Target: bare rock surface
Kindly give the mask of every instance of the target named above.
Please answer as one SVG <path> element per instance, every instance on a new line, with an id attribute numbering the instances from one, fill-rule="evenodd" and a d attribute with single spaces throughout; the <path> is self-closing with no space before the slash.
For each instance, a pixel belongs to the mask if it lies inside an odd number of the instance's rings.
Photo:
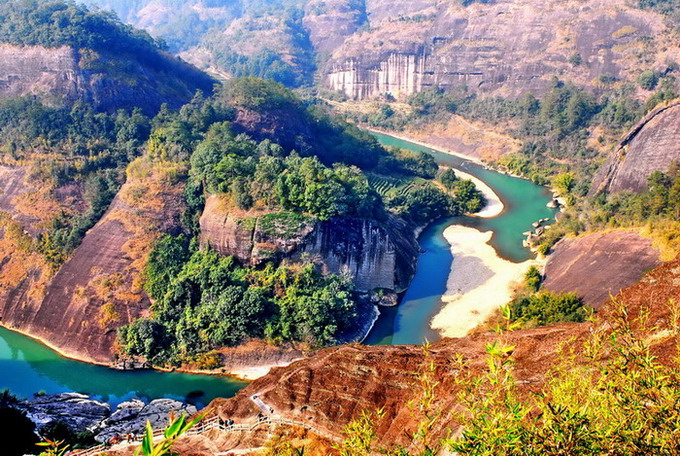
<path id="1" fill-rule="evenodd" d="M 5 212 L 9 214 L 28 231 L 32 233 L 36 232 L 36 227 L 33 225 L 39 220 L 37 218 L 16 210 L 16 203 L 17 199 L 34 190 L 26 181 L 26 169 L 18 166 L 4 166 L 0 165 L 0 212 Z"/>
<path id="2" fill-rule="evenodd" d="M 640 192 L 648 188 L 648 177 L 655 171 L 667 171 L 673 162 L 680 161 L 680 99 L 661 106 L 651 112 L 632 129 L 623 139 L 616 150 L 595 177 L 592 187 L 591 194 L 602 192 L 617 192 L 625 190 Z"/>
<path id="3" fill-rule="evenodd" d="M 76 393 L 63 393 L 55 395 L 40 395 L 20 403 L 19 406 L 36 425 L 40 429 L 52 423 L 61 422 L 67 425 L 71 430 L 78 431 L 93 430 L 111 413 L 109 404 L 92 399 L 85 395 Z"/>
<path id="4" fill-rule="evenodd" d="M 612 295 L 616 295 L 624 288 L 631 286 L 642 278 L 643 274 L 661 264 L 658 250 L 652 247 L 652 241 L 632 231 L 616 231 L 607 233 L 597 233 L 577 238 L 565 239 L 557 244 L 546 265 L 544 287 L 552 292 L 575 292 L 583 297 L 586 304 L 599 309 Z"/>
<path id="5" fill-rule="evenodd" d="M 517 96 L 527 93 L 539 94 L 550 88 L 550 78 L 556 74 L 596 91 L 598 77 L 605 75 L 626 78 L 633 78 L 632 68 L 640 65 L 633 54 L 644 36 L 661 36 L 666 27 L 661 16 L 632 8 L 622 0 L 595 0 L 587 2 L 500 0 L 483 4 L 476 2 L 464 7 L 453 3 L 430 0 L 401 1 L 370 0 L 365 3 L 370 28 L 353 33 L 339 46 L 333 50 L 332 57 L 322 71 L 325 84 L 331 89 L 343 92 L 352 98 L 364 99 L 387 93 L 397 97 L 403 97 L 433 86 L 448 88 L 461 87 L 502 95 Z M 651 46 L 649 55 L 652 65 L 662 65 L 667 52 L 676 55 L 679 47 Z M 577 65 L 572 63 L 575 55 L 579 56 L 581 63 Z"/>
<path id="6" fill-rule="evenodd" d="M 19 46 L 0 43 L 0 98 L 8 98 L 26 95 L 35 95 L 52 104 L 70 104 L 78 100 L 88 101 L 101 110 L 114 111 L 119 108 L 140 107 L 148 114 L 155 114 L 162 103 L 178 107 L 189 101 L 197 88 L 209 92 L 213 81 L 203 73 L 168 54 L 161 53 L 155 66 L 136 60 L 134 55 L 124 57 L 99 53 L 95 62 L 87 61 L 78 50 L 65 46 L 57 48 L 47 48 L 40 46 Z M 125 74 L 108 70 L 114 68 L 122 68 L 125 60 Z"/>
<path id="7" fill-rule="evenodd" d="M 159 184 L 150 176 L 142 182 L 131 179 L 121 189 L 100 221 L 88 231 L 69 259 L 54 273 L 46 266 L 38 253 L 7 249 L 6 253 L 0 249 L 0 316 L 4 326 L 30 334 L 67 355 L 90 362 L 108 363 L 112 361 L 117 328 L 147 313 L 151 302 L 139 285 L 141 272 L 147 253 L 158 233 L 169 232 L 178 225 L 183 206 L 181 196 L 184 187 L 177 185 L 170 187 Z M 22 269 L 11 262 L 21 256 L 36 263 Z M 142 201 L 135 201 L 130 197 L 138 191 L 145 197 Z M 0 237 L 0 241 L 11 244 L 8 239 Z M 15 211 L 11 215 L 21 214 Z"/>
<path id="8" fill-rule="evenodd" d="M 239 218 L 231 216 L 220 204 L 219 197 L 213 196 L 208 199 L 201 221 L 201 241 L 204 246 L 209 245 L 223 255 L 233 255 L 245 263 L 258 264 L 270 259 L 287 260 L 295 262 L 310 261 L 317 263 L 327 272 L 350 274 L 359 290 L 382 288 L 399 291 L 405 288 L 412 277 L 419 249 L 413 233 L 405 223 L 393 218 L 383 223 L 365 219 L 339 218 L 323 221 L 309 218 L 286 221 L 285 217 L 278 218 L 276 214 Z"/>
<path id="9" fill-rule="evenodd" d="M 29 419 L 33 421 L 39 430 L 52 423 L 61 422 L 67 426 L 74 432 L 90 431 L 96 434 L 96 439 L 101 442 L 107 441 L 114 436 L 122 436 L 128 434 L 135 434 L 139 435 L 143 433 L 147 422 L 155 429 L 162 429 L 169 424 L 171 416 L 192 415 L 197 413 L 196 407 L 173 399 L 160 399 L 152 400 L 147 404 L 140 400 L 134 399 L 119 404 L 112 413 L 110 404 L 93 399 L 86 395 L 75 393 L 64 393 L 53 395 L 39 395 L 18 404 L 18 408 L 25 411 Z"/>
<path id="10" fill-rule="evenodd" d="M 97 433 L 96 440 L 103 442 L 107 441 L 114 436 L 123 436 L 129 434 L 142 435 L 148 421 L 154 429 L 163 429 L 169 424 L 171 415 L 179 418 L 182 414 L 190 416 L 198 412 L 196 407 L 171 399 L 156 399 L 147 404 L 137 400 L 121 403 L 110 417 L 99 424 L 100 432 Z"/>
<path id="11" fill-rule="evenodd" d="M 86 292 L 89 282 L 97 277 L 106 277 L 126 271 L 132 260 L 125 252 L 123 247 L 132 235 L 121 222 L 106 216 L 90 230 L 72 256 L 49 282 L 43 299 L 31 299 L 27 293 L 11 293 L 0 302 L 3 320 L 6 324 L 44 340 L 64 353 L 73 354 L 85 360 L 105 363 L 111 360 L 111 350 L 116 338 L 116 331 L 108 331 L 99 324 L 103 302 L 94 292 L 88 299 Z M 120 315 L 124 322 L 137 317 L 149 305 L 148 298 L 142 298 L 136 302 L 130 302 L 125 313 Z M 125 204 L 116 198 L 109 211 L 109 215 Z"/>

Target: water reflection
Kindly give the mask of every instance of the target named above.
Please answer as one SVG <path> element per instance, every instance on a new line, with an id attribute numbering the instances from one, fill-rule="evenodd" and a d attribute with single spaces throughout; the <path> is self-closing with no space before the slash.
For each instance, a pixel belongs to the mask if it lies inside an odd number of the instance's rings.
<path id="1" fill-rule="evenodd" d="M 215 377 L 153 371 L 119 371 L 63 358 L 47 347 L 25 336 L 0 328 L 0 388 L 7 388 L 21 397 L 29 397 L 34 393 L 43 391 L 49 394 L 70 391 L 84 393 L 114 404 L 136 397 L 147 401 L 162 397 L 186 400 L 199 406 L 203 406 L 216 397 L 231 397 L 247 383 L 223 377 Z"/>

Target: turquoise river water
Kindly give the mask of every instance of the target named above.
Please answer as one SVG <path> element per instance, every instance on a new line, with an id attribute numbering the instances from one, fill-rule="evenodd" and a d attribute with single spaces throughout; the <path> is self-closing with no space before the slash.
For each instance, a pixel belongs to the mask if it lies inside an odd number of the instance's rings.
<path id="1" fill-rule="evenodd" d="M 419 258 L 415 277 L 397 307 L 381 309 L 381 315 L 366 341 L 367 344 L 381 345 L 422 344 L 425 340 L 434 341 L 440 338 L 439 334 L 430 328 L 430 321 L 442 307 L 441 297 L 445 292 L 453 258 L 449 244 L 443 236 L 444 231 L 449 225 L 456 224 L 493 232 L 491 244 L 501 257 L 516 263 L 522 262 L 532 257 L 532 253 L 522 245 L 523 233 L 532 229 L 532 223 L 540 219 L 554 217 L 556 211 L 547 207 L 552 195 L 547 188 L 536 185 L 529 181 L 494 171 L 474 162 L 384 134 L 373 133 L 383 145 L 425 152 L 433 155 L 438 164 L 458 168 L 482 180 L 498 195 L 504 205 L 504 210 L 499 216 L 492 218 L 483 218 L 463 216 L 440 221 L 426 228 L 418 239 L 423 252 Z"/>
<path id="2" fill-rule="evenodd" d="M 398 307 L 384 310 L 366 343 L 373 344 L 420 344 L 426 339 L 433 341 L 439 337 L 429 328 L 429 322 L 439 309 L 453 258 L 442 232 L 451 224 L 460 224 L 495 233 L 491 242 L 500 256 L 517 263 L 530 258 L 530 252 L 522 246 L 522 232 L 529 230 L 533 221 L 555 215 L 546 205 L 550 197 L 548 190 L 529 182 L 486 169 L 476 163 L 389 136 L 375 134 L 383 144 L 431 153 L 440 164 L 459 168 L 486 182 L 502 199 L 506 209 L 500 216 L 490 219 L 461 217 L 440 221 L 427 228 L 420 237 L 419 241 L 423 252 L 418 261 L 416 277 Z M 114 404 L 133 397 L 149 400 L 162 397 L 169 397 L 204 405 L 215 397 L 230 397 L 247 384 L 230 378 L 151 371 L 118 371 L 65 358 L 33 339 L 0 327 L 0 389 L 8 388 L 21 397 L 28 397 L 36 392 L 55 393 L 73 391 L 84 393 Z"/>
<path id="3" fill-rule="evenodd" d="M 49 394 L 74 391 L 92 396 L 115 405 L 133 397 L 148 400 L 164 397 L 182 400 L 202 406 L 217 397 L 230 397 L 247 384 L 227 377 L 171 373 L 150 370 L 136 371 L 120 371 L 101 366 L 81 362 L 65 358 L 41 343 L 21 334 L 0 327 L 0 389 L 8 388 L 11 392 L 20 397 L 29 397 L 34 393 L 43 391 Z"/>

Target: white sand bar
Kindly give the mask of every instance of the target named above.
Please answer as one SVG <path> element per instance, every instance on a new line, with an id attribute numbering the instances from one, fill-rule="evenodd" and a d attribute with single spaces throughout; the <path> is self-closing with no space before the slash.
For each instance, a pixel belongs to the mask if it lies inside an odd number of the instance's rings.
<path id="1" fill-rule="evenodd" d="M 272 368 L 279 367 L 286 367 L 294 362 L 304 358 L 298 358 L 287 362 L 273 363 L 271 364 L 255 366 L 246 366 L 238 368 L 229 369 L 229 375 L 240 379 L 249 381 L 256 380 L 267 375 L 271 370 Z"/>
<path id="2" fill-rule="evenodd" d="M 500 258 L 490 243 L 492 232 L 482 232 L 473 228 L 452 225 L 445 230 L 444 235 L 451 246 L 451 250 L 454 257 L 447 285 L 447 292 L 442 298 L 444 306 L 432 321 L 431 326 L 445 337 L 463 337 L 470 331 L 487 320 L 498 308 L 509 303 L 512 298 L 512 286 L 520 281 L 530 265 L 540 265 L 539 260 L 531 260 L 517 264 Z"/>
<path id="3" fill-rule="evenodd" d="M 504 209 L 504 204 L 498 196 L 485 182 L 474 176 L 456 168 L 452 168 L 456 174 L 457 177 L 464 180 L 471 180 L 479 191 L 483 194 L 487 201 L 487 204 L 483 210 L 473 215 L 474 216 L 484 218 L 492 218 L 501 214 Z"/>

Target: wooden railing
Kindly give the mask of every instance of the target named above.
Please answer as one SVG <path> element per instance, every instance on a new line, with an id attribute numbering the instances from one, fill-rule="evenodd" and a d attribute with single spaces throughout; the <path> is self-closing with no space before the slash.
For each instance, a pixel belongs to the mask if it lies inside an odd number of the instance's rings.
<path id="1" fill-rule="evenodd" d="M 342 439 L 324 430 L 319 429 L 307 423 L 292 420 L 283 418 L 271 417 L 265 417 L 252 424 L 235 424 L 227 425 L 217 416 L 213 416 L 198 423 L 185 434 L 188 435 L 201 435 L 207 432 L 215 430 L 222 432 L 252 432 L 263 426 L 278 425 L 285 425 L 299 427 L 312 431 L 321 436 L 334 441 L 339 441 Z M 131 442 L 126 441 L 113 445 L 101 444 L 87 449 L 70 451 L 66 456 L 96 456 L 104 454 L 108 451 L 121 449 L 139 442 L 143 439 L 143 435 L 133 437 Z M 161 437 L 165 434 L 163 429 L 154 430 L 154 440 Z"/>

